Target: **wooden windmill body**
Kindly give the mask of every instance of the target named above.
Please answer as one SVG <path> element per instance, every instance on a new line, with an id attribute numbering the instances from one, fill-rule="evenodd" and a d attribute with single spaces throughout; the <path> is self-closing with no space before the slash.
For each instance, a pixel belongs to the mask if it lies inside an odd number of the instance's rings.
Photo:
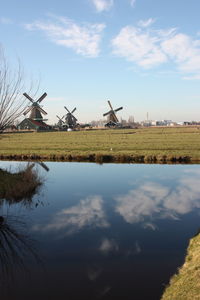
<path id="1" fill-rule="evenodd" d="M 103 114 L 103 116 L 107 116 L 107 123 L 104 125 L 107 127 L 114 127 L 119 125 L 119 121 L 116 115 L 116 112 L 123 109 L 123 107 L 120 107 L 116 109 L 113 109 L 113 108 L 110 101 L 108 99 L 108 103 L 110 107 L 110 111 L 107 111 L 109 112 Z"/>
<path id="2" fill-rule="evenodd" d="M 57 115 L 55 116 L 58 118 L 58 122 L 57 125 L 59 129 L 63 129 L 67 126 L 66 125 L 63 119 L 64 119 L 65 115 L 62 117 L 61 118 Z"/>
<path id="3" fill-rule="evenodd" d="M 29 118 L 30 119 L 38 121 L 43 121 L 43 117 L 42 114 L 47 115 L 47 113 L 41 108 L 40 104 L 42 101 L 47 95 L 45 92 L 37 101 L 35 101 L 26 93 L 22 94 L 33 104 L 31 105 L 30 105 L 24 113 L 25 116 L 28 112 L 31 112 Z"/>
<path id="4" fill-rule="evenodd" d="M 65 124 L 66 124 L 68 128 L 74 129 L 78 124 L 77 125 L 77 120 L 75 116 L 73 115 L 74 111 L 75 113 L 76 107 L 70 112 L 68 108 L 65 105 L 64 107 L 67 111 L 68 112 L 65 117 Z"/>
<path id="5" fill-rule="evenodd" d="M 50 128 L 50 126 L 45 123 L 46 120 L 43 119 L 43 115 L 47 115 L 47 112 L 42 109 L 40 104 L 43 99 L 48 95 L 45 92 L 38 100 L 34 101 L 27 93 L 22 94 L 31 102 L 31 104 L 23 113 L 25 116 L 30 112 L 29 118 L 27 118 L 21 122 L 18 126 L 19 129 L 26 129 L 31 130 L 29 129 L 42 130 L 49 130 Z"/>

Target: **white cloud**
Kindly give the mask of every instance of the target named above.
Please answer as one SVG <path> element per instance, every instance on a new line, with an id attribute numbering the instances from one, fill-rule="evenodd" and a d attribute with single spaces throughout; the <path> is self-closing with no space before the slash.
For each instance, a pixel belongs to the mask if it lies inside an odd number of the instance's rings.
<path id="1" fill-rule="evenodd" d="M 105 214 L 103 210 L 103 201 L 101 197 L 97 195 L 95 196 L 91 196 L 85 199 L 80 201 L 78 205 L 65 209 L 57 213 L 55 217 L 52 221 L 45 225 L 34 225 L 33 230 L 46 232 L 53 230 L 55 231 L 64 230 L 66 234 L 71 234 L 79 231 L 87 226 L 105 228 L 109 226 L 109 223 L 107 222 Z"/>
<path id="2" fill-rule="evenodd" d="M 180 180 L 180 184 L 178 185 L 176 190 L 171 193 L 169 197 L 167 197 L 164 203 L 164 207 L 168 209 L 169 210 L 174 211 L 179 214 L 185 214 L 191 211 L 195 208 L 200 208 L 200 202 L 199 198 L 200 192 L 199 177 L 198 179 L 196 176 L 184 177 Z"/>
<path id="3" fill-rule="evenodd" d="M 185 80 L 200 80 L 200 73 L 199 75 L 195 75 L 185 76 L 182 78 Z"/>
<path id="4" fill-rule="evenodd" d="M 150 222 L 146 222 L 148 223 L 144 223 L 143 228 L 148 229 L 150 229 L 154 231 L 157 229 L 157 226 L 154 224 Z"/>
<path id="5" fill-rule="evenodd" d="M 157 229 L 151 221 L 157 218 L 168 218 L 178 220 L 178 216 L 189 213 L 196 208 L 200 208 L 200 188 L 198 175 L 194 169 L 194 173 L 188 177 L 187 173 L 177 182 L 175 190 L 171 190 L 166 186 L 151 182 L 142 185 L 135 189 L 131 190 L 127 194 L 116 197 L 117 205 L 115 210 L 123 217 L 125 221 L 129 223 L 144 222 L 144 228 L 150 228 L 154 230 Z M 146 221 L 150 219 L 150 222 Z"/>
<path id="6" fill-rule="evenodd" d="M 180 70 L 184 73 L 195 73 L 199 75 L 200 75 L 200 40 L 194 40 L 190 37 L 187 35 L 180 33 L 182 34 L 177 34 L 171 38 L 164 41 L 161 45 L 161 46 L 166 53 L 167 53 L 169 57 L 177 63 Z"/>
<path id="7" fill-rule="evenodd" d="M 94 281 L 100 276 L 102 272 L 102 268 L 96 265 L 95 265 L 91 267 L 89 267 L 87 274 L 88 272 L 88 276 L 89 280 Z"/>
<path id="8" fill-rule="evenodd" d="M 155 21 L 155 19 L 151 18 L 150 18 L 146 20 L 141 20 L 138 22 L 138 26 L 143 27 L 148 27 L 152 25 Z"/>
<path id="9" fill-rule="evenodd" d="M 97 11 L 100 12 L 107 11 L 111 9 L 114 3 L 114 1 L 112 0 L 91 0 L 93 3 Z"/>
<path id="10" fill-rule="evenodd" d="M 135 6 L 136 0 L 130 0 L 130 4 L 133 8 Z"/>
<path id="11" fill-rule="evenodd" d="M 36 21 L 30 24 L 26 24 L 25 27 L 28 30 L 36 30 L 44 32 L 49 39 L 56 44 L 64 46 L 64 47 L 73 49 L 76 53 L 88 57 L 98 57 L 100 50 L 101 34 L 106 25 L 102 24 L 85 24 L 80 25 L 69 19 L 61 17 L 56 17 L 51 21 L 43 21 L 45 22 Z"/>
<path id="12" fill-rule="evenodd" d="M 135 190 L 131 190 L 128 194 L 116 197 L 117 203 L 116 211 L 124 218 L 126 222 L 131 223 L 135 223 L 143 220 L 146 216 L 150 216 L 156 213 L 160 212 L 159 204 L 164 197 L 166 197 L 169 191 L 168 188 L 154 183 L 149 182 Z"/>
<path id="13" fill-rule="evenodd" d="M 148 68 L 167 61 L 167 58 L 164 52 L 160 49 L 159 44 L 159 38 L 155 36 L 151 36 L 148 32 L 146 32 L 139 28 L 129 26 L 125 26 L 127 27 L 122 28 L 119 34 L 112 40 L 113 52 L 116 56 L 117 55 L 124 57 L 128 60 L 136 63 L 144 68 Z"/>
<path id="14" fill-rule="evenodd" d="M 200 75 L 200 40 L 196 40 L 188 35 L 181 33 L 177 33 L 177 29 L 173 28 L 156 30 L 149 27 L 156 21 L 151 18 L 145 21 L 141 19 L 138 23 L 138 26 L 127 26 L 122 28 L 116 37 L 114 37 L 112 41 L 113 53 L 118 56 L 123 57 L 127 60 L 132 62 L 143 68 L 151 68 L 168 62 L 172 62 L 177 70 L 182 74 L 183 78 L 190 79 L 199 79 Z"/>
<path id="15" fill-rule="evenodd" d="M 104 238 L 102 241 L 100 246 L 99 249 L 102 253 L 107 255 L 108 253 L 113 252 L 117 252 L 119 249 L 119 247 L 115 240 L 113 239 Z"/>

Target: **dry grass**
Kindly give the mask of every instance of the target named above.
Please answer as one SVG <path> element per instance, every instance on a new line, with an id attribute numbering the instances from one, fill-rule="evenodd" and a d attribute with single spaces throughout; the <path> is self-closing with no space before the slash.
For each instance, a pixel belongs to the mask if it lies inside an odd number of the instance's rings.
<path id="1" fill-rule="evenodd" d="M 0 199 L 5 199 L 11 203 L 21 201 L 22 199 L 31 200 L 32 197 L 36 192 L 38 188 L 41 184 L 42 183 L 40 178 L 35 170 L 33 170 L 31 165 L 27 165 L 25 169 L 20 171 L 16 173 L 11 173 L 5 170 L 0 169 Z"/>
<path id="2" fill-rule="evenodd" d="M 183 266 L 179 270 L 178 274 L 174 275 L 170 281 L 169 285 L 162 296 L 161 300 L 199 300 L 200 298 L 200 234 L 199 234 L 192 239 L 191 240 L 187 252 L 186 260 Z"/>

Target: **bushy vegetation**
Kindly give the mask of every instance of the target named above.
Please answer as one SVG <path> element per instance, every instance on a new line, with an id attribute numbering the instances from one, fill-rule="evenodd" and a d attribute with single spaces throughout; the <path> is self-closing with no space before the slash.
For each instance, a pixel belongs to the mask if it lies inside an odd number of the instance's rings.
<path id="1" fill-rule="evenodd" d="M 186 161 L 191 160 L 196 161 L 200 160 L 200 131 L 198 127 L 194 128 L 153 128 L 105 130 L 78 131 L 72 132 L 41 132 L 4 134 L 0 136 L 0 159 L 32 159 L 37 158 L 55 160 L 101 161 L 123 161 L 127 162 L 132 161 L 145 161 L 149 162 L 164 161 Z"/>
<path id="2" fill-rule="evenodd" d="M 187 256 L 184 265 L 182 266 L 177 274 L 173 276 L 168 287 L 166 289 L 161 299 L 162 300 L 181 300 L 200 299 L 200 234 L 199 234 L 192 239 L 191 240 L 187 252 Z"/>
<path id="3" fill-rule="evenodd" d="M 5 170 L 0 169 L 0 201 L 1 199 L 5 199 L 10 203 L 20 201 L 23 199 L 27 200 L 31 200 L 32 197 L 35 193 L 37 189 L 41 184 L 42 183 L 36 171 L 32 169 L 32 165 L 26 165 L 28 166 L 24 169 L 20 171 L 15 173 L 11 173 Z"/>

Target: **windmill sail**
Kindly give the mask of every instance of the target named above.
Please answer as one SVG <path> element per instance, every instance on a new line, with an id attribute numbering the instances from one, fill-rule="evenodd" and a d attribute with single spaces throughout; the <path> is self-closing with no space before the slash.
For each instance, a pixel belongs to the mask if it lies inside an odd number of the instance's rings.
<path id="1" fill-rule="evenodd" d="M 111 110 L 103 114 L 103 116 L 108 116 L 108 124 L 107 122 L 106 126 L 113 126 L 117 125 L 117 124 L 119 121 L 116 115 L 116 112 L 124 108 L 122 107 L 120 107 L 116 109 L 113 109 L 111 102 L 108 99 L 108 103 Z"/>
<path id="2" fill-rule="evenodd" d="M 73 114 L 76 110 L 76 106 L 70 113 L 70 111 L 65 105 L 64 107 L 67 111 L 68 112 L 65 117 L 65 121 L 66 125 L 70 128 L 75 128 L 77 125 L 77 119 Z"/>
<path id="3" fill-rule="evenodd" d="M 117 125 L 118 122 L 119 124 L 119 121 L 116 115 L 116 112 L 124 108 L 122 106 L 115 109 L 114 110 L 111 103 L 108 99 L 108 105 L 109 105 L 111 109 L 107 112 L 102 115 L 105 116 L 103 117 L 108 116 L 108 121 L 105 126 L 113 126 Z"/>
<path id="4" fill-rule="evenodd" d="M 43 117 L 42 114 L 45 115 L 47 114 L 47 112 L 43 110 L 39 104 L 47 95 L 47 93 L 45 93 L 36 101 L 35 101 L 26 93 L 22 94 L 33 104 L 27 108 L 24 113 L 24 115 L 25 115 L 30 112 L 31 112 L 29 118 L 33 120 L 39 121 L 43 121 Z"/>

